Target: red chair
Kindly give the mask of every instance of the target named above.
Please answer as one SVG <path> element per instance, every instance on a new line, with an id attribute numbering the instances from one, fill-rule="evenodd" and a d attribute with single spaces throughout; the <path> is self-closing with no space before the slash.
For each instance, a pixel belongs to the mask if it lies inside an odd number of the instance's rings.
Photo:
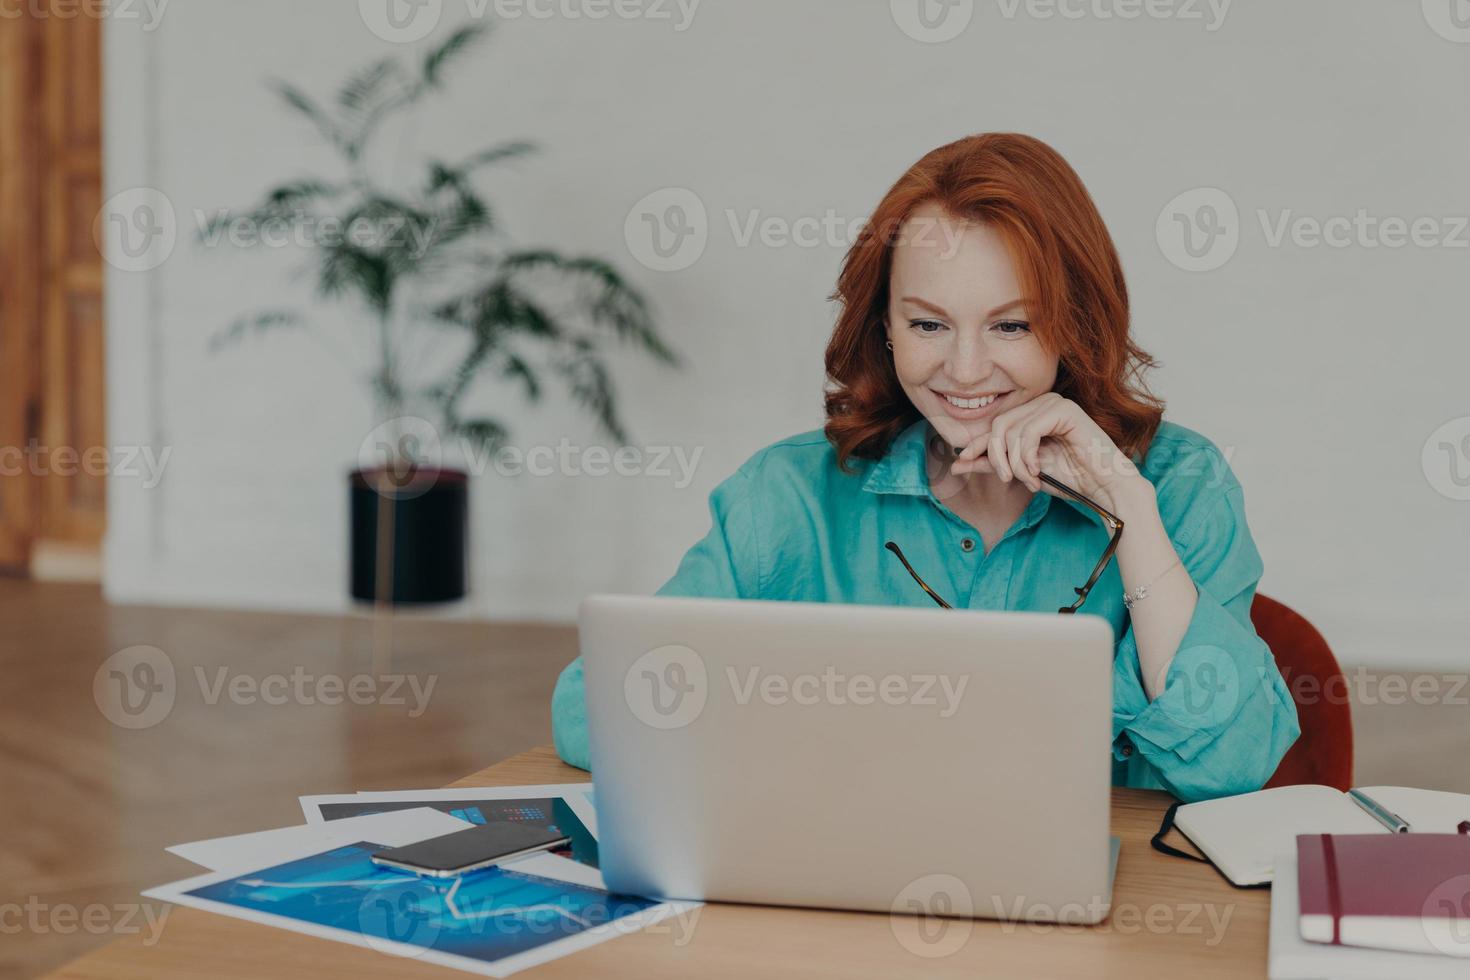
<path id="1" fill-rule="evenodd" d="M 1353 734 L 1347 682 L 1325 639 L 1304 617 L 1282 603 L 1257 592 L 1250 612 L 1254 627 L 1271 650 L 1297 708 L 1301 735 L 1285 755 L 1266 787 L 1305 784 L 1322 784 L 1345 791 L 1353 785 Z"/>

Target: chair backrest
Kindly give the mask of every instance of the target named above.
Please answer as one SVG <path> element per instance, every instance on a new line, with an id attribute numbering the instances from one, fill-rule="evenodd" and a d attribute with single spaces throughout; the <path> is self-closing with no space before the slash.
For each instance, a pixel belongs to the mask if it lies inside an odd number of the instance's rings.
<path id="1" fill-rule="evenodd" d="M 1323 784 L 1345 791 L 1353 785 L 1353 735 L 1347 681 L 1324 638 L 1310 622 L 1283 603 L 1258 593 L 1254 598 L 1250 616 L 1259 636 L 1267 643 L 1296 704 L 1302 736 L 1290 748 L 1266 787 L 1302 784 Z"/>

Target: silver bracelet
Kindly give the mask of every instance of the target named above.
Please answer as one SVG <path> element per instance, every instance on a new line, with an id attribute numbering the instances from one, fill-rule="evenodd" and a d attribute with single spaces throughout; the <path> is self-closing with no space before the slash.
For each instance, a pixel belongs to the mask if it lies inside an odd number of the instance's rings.
<path id="1" fill-rule="evenodd" d="M 1154 578 L 1151 582 L 1140 586 L 1130 592 L 1124 591 L 1123 600 L 1126 608 L 1130 609 L 1136 604 L 1149 596 L 1151 587 L 1177 566 L 1181 565 L 1181 560 L 1177 558 L 1175 562 Z"/>

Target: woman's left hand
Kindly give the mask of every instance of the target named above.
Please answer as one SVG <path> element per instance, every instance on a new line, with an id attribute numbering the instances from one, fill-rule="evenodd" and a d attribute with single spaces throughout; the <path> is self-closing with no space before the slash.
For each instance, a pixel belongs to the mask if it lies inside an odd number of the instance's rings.
<path id="1" fill-rule="evenodd" d="M 989 429 L 964 448 L 952 466 L 951 473 L 993 472 L 1006 482 L 1016 478 L 1033 491 L 1042 490 L 1054 496 L 1066 496 L 1041 480 L 1037 474 L 1042 472 L 1112 510 L 1122 496 L 1146 481 L 1131 460 L 1078 404 L 1054 392 L 1045 393 L 990 420 Z"/>

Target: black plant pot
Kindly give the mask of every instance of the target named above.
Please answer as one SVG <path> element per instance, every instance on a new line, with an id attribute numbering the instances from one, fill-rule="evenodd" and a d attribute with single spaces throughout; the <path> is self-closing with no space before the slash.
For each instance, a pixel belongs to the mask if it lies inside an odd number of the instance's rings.
<path id="1" fill-rule="evenodd" d="M 468 475 L 462 471 L 430 467 L 401 469 L 378 468 L 350 473 L 351 596 L 355 599 L 396 604 L 443 603 L 463 598 L 466 590 L 467 504 Z"/>

